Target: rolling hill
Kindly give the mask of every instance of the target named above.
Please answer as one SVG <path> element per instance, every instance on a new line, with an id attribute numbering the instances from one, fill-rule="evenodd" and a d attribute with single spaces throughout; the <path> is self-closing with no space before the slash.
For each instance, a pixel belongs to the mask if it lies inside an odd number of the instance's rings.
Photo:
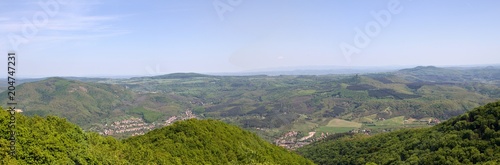
<path id="1" fill-rule="evenodd" d="M 500 75 L 500 68 L 491 66 L 485 67 L 478 67 L 462 68 L 458 67 L 450 68 L 443 68 L 432 66 L 418 66 L 418 67 L 400 70 L 395 73 L 401 75 L 410 80 L 416 81 L 422 81 L 445 82 L 460 82 L 475 81 L 490 82 L 494 82 L 498 83 Z"/>

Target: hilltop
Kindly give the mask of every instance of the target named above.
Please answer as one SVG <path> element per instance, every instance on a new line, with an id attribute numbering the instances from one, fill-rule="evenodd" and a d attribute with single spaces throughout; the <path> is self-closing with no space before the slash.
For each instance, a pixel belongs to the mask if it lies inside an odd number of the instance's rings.
<path id="1" fill-rule="evenodd" d="M 447 121 L 430 128 L 408 129 L 368 137 L 361 135 L 348 134 L 332 136 L 323 140 L 299 149 L 298 152 L 319 164 L 363 164 L 371 162 L 380 164 L 457 164 L 500 163 L 500 100 L 474 109 L 462 115 L 452 118 Z"/>
<path id="2" fill-rule="evenodd" d="M 310 161 L 300 157 L 280 147 L 271 144 L 261 139 L 255 134 L 245 131 L 240 128 L 214 120 L 203 120 L 192 119 L 185 121 L 177 122 L 170 126 L 149 132 L 143 136 L 137 136 L 124 140 L 124 144 L 128 144 L 133 148 L 138 148 L 129 157 L 142 158 L 144 159 L 128 159 L 139 164 L 144 164 L 152 162 L 159 162 L 174 158 L 174 160 L 183 164 L 226 164 L 230 163 L 243 164 L 269 163 L 274 164 L 312 164 Z"/>
<path id="3" fill-rule="evenodd" d="M 284 149 L 266 142 L 254 134 L 216 120 L 198 120 L 194 119 L 177 122 L 173 125 L 152 131 L 144 135 L 131 138 L 120 141 L 113 138 L 100 136 L 95 133 L 84 132 L 81 128 L 61 118 L 53 116 L 43 117 L 27 117 L 18 113 L 16 117 L 17 158 L 8 155 L 9 137 L 8 127 L 9 117 L 8 112 L 0 108 L 0 159 L 3 164 L 133 164 L 224 164 L 232 163 L 237 164 L 312 164 L 312 162 Z"/>
<path id="4" fill-rule="evenodd" d="M 429 82 L 429 81 L 436 82 L 459 82 L 476 81 L 489 82 L 493 81 L 498 83 L 498 79 L 500 76 L 500 68 L 491 66 L 486 67 L 482 67 L 462 68 L 458 67 L 452 68 L 443 68 L 432 66 L 419 66 L 414 68 L 404 69 L 399 70 L 396 74 L 403 76 L 409 80 Z"/>

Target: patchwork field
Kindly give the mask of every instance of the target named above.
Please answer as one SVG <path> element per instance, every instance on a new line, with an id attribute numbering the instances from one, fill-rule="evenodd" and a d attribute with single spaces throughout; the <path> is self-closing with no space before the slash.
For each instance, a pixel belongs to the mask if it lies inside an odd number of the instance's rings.
<path id="1" fill-rule="evenodd" d="M 404 116 L 399 116 L 397 117 L 396 117 L 388 119 L 375 122 L 373 123 L 376 125 L 403 125 L 404 123 Z"/>
<path id="2" fill-rule="evenodd" d="M 339 133 L 348 132 L 354 129 L 356 129 L 356 127 L 335 127 L 321 126 L 316 129 L 316 132 L 321 133 Z"/>
<path id="3" fill-rule="evenodd" d="M 332 121 L 331 119 L 327 125 L 329 127 L 349 127 L 358 128 L 362 126 L 362 124 L 357 122 L 353 122 L 345 120 L 339 119 L 332 119 Z"/>
<path id="4" fill-rule="evenodd" d="M 321 126 L 316 129 L 317 132 L 322 133 L 337 133 L 348 132 L 354 129 L 360 128 L 362 125 L 361 123 L 355 122 L 339 119 L 331 119 L 326 126 Z"/>
<path id="5" fill-rule="evenodd" d="M 353 121 L 349 121 L 340 119 L 333 119 L 329 121 L 327 125 L 318 127 L 316 131 L 320 133 L 339 133 L 348 132 L 352 130 L 370 130 L 370 132 L 380 132 L 389 130 L 393 130 L 411 127 L 430 127 L 426 122 L 417 123 L 419 122 L 414 122 L 411 124 L 405 124 L 404 122 L 405 116 L 400 116 L 388 119 L 382 120 L 378 120 L 374 119 L 376 115 L 368 115 L 370 116 L 361 117 Z M 364 124 L 360 122 L 353 122 L 358 121 L 369 122 Z"/>

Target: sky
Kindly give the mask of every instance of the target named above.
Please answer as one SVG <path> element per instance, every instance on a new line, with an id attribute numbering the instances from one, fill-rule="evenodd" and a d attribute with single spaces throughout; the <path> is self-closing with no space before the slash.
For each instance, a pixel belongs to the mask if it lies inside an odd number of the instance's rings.
<path id="1" fill-rule="evenodd" d="M 0 67 L 7 68 L 7 52 L 16 52 L 16 77 L 74 76 L 155 75 L 179 72 L 217 73 L 250 71 L 268 68 L 334 66 L 358 67 L 375 66 L 408 66 L 431 65 L 440 66 L 463 65 L 487 65 L 500 63 L 500 1 L 495 0 L 359 0 L 177 0 L 121 0 L 1 0 L 0 5 L 0 50 L 6 59 L 0 60 Z M 5 69 L 0 76 L 8 77 Z"/>

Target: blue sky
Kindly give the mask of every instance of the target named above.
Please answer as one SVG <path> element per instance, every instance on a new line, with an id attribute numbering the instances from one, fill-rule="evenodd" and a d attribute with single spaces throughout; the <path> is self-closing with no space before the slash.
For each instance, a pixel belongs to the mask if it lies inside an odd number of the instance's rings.
<path id="1" fill-rule="evenodd" d="M 2 0 L 0 4 L 0 52 L 16 51 L 18 58 L 18 77 L 60 76 L 133 75 L 152 75 L 176 72 L 199 72 L 203 73 L 226 72 L 235 72 L 269 68 L 308 66 L 401 66 L 434 65 L 440 66 L 457 65 L 500 64 L 500 1 L 490 0 L 446 0 L 441 1 L 421 0 L 379 0 L 375 1 L 361 0 L 286 0 L 161 0 L 135 1 L 101 0 L 42 0 L 38 1 L 18 0 Z M 0 67 L 6 68 L 6 60 L 1 60 Z"/>

